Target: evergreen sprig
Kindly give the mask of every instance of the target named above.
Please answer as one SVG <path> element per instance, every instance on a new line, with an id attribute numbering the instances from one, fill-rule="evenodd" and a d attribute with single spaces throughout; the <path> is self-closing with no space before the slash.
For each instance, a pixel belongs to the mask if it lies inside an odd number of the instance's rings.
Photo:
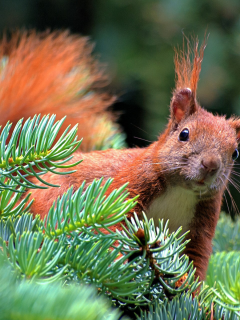
<path id="1" fill-rule="evenodd" d="M 11 231 L 15 224 L 8 218 L 3 229 L 2 242 L 3 253 L 13 267 L 24 277 L 34 280 L 50 282 L 64 277 L 67 280 L 94 284 L 99 290 L 113 300 L 115 304 L 128 307 L 148 305 L 157 300 L 162 301 L 170 295 L 176 295 L 186 290 L 194 291 L 199 284 L 194 279 L 194 272 L 192 264 L 189 264 L 188 257 L 181 254 L 187 242 L 183 242 L 184 235 L 179 236 L 181 229 L 169 235 L 167 227 L 161 221 L 156 229 L 152 218 L 149 222 L 144 215 L 144 221 L 140 221 L 136 214 L 129 222 L 126 218 L 124 231 L 112 232 L 109 227 L 123 221 L 125 213 L 132 209 L 136 203 L 135 199 L 126 200 L 128 193 L 125 189 L 126 185 L 109 193 L 112 178 L 103 183 L 101 179 L 95 181 L 85 189 L 83 183 L 75 193 L 70 190 L 53 205 L 46 220 L 41 224 L 38 219 L 35 224 L 39 229 L 33 228 L 34 222 L 25 223 L 29 230 L 20 229 Z M 6 228 L 12 232 L 6 236 Z M 25 214 L 25 220 L 30 219 Z"/>
<path id="2" fill-rule="evenodd" d="M 6 180 L 4 176 L 0 178 L 0 190 L 1 190 L 1 186 L 6 186 L 6 188 L 1 191 L 0 192 L 0 213 L 1 219 L 3 219 L 9 217 L 9 216 L 14 217 L 19 216 L 17 215 L 22 214 L 27 213 L 33 201 L 33 200 L 29 201 L 29 199 L 31 195 L 31 193 L 30 193 L 24 198 L 20 200 L 21 196 L 25 189 L 21 184 L 20 188 L 16 183 L 15 181 L 8 179 Z M 18 192 L 14 192 L 13 190 L 16 190 L 17 187 Z"/>
<path id="3" fill-rule="evenodd" d="M 164 303 L 160 304 L 156 302 L 155 304 L 150 306 L 150 311 L 142 311 L 140 316 L 136 316 L 138 320 L 176 320 L 174 319 L 183 320 L 187 319 L 190 320 L 203 320 L 208 319 L 207 315 L 204 308 L 199 307 L 199 299 L 195 298 L 188 294 L 182 294 L 180 297 L 178 296 L 172 299 L 171 301 L 165 300 Z"/>
<path id="4" fill-rule="evenodd" d="M 239 317 L 240 315 L 240 256 L 239 252 L 232 251 L 228 253 L 224 252 L 220 252 L 212 255 L 210 260 L 206 282 L 209 286 L 214 287 L 215 301 L 220 305 L 230 310 L 238 312 Z"/>
<path id="5" fill-rule="evenodd" d="M 143 295 L 149 286 L 149 276 L 145 276 L 148 270 L 147 264 L 143 265 L 143 260 L 137 259 L 133 261 L 128 260 L 129 256 L 123 255 L 121 253 L 121 246 L 115 247 L 114 249 L 114 240 L 106 238 L 100 240 L 94 239 L 86 235 L 82 235 L 81 240 L 75 241 L 75 246 L 71 246 L 68 250 L 64 262 L 71 266 L 72 270 L 72 274 L 75 278 L 84 282 L 95 284 L 100 292 L 104 293 L 112 299 L 116 299 L 120 301 L 134 304 L 136 293 L 139 295 Z M 142 302 L 146 303 L 147 302 L 142 299 Z"/>
<path id="6" fill-rule="evenodd" d="M 201 294 L 200 297 L 197 296 L 193 298 L 189 293 L 185 293 L 180 296 L 175 296 L 171 301 L 165 300 L 163 304 L 156 303 L 153 305 L 151 305 L 149 311 L 141 311 L 140 316 L 137 316 L 137 320 L 187 320 L 208 320 L 212 319 L 221 320 L 237 320 L 240 318 L 237 314 L 211 302 L 208 308 L 202 304 L 201 298 Z"/>
<path id="7" fill-rule="evenodd" d="M 170 295 L 176 295 L 186 290 L 186 289 L 192 292 L 196 289 L 198 285 L 197 281 L 194 281 L 194 271 L 192 263 L 189 263 L 188 257 L 184 255 L 181 255 L 188 241 L 183 242 L 185 234 L 179 237 L 181 232 L 181 228 L 169 235 L 167 227 L 168 223 L 163 226 L 163 220 L 159 222 L 159 227 L 155 227 L 153 219 L 148 220 L 145 214 L 143 212 L 143 220 L 140 220 L 135 213 L 134 219 L 131 219 L 131 223 L 126 220 L 127 229 L 123 226 L 124 230 L 123 232 L 117 231 L 117 233 L 125 235 L 125 239 L 120 240 L 123 242 L 125 252 L 132 252 L 133 257 L 134 255 L 145 256 L 145 258 L 148 262 L 150 267 L 153 286 L 151 288 L 149 292 L 153 297 L 158 293 L 158 297 L 162 299 Z M 131 241 L 127 243 L 126 239 Z"/>
<path id="8" fill-rule="evenodd" d="M 13 234 L 9 237 L 9 242 L 3 241 L 2 244 L 2 249 L 4 255 L 12 265 L 14 269 L 18 271 L 22 275 L 27 278 L 33 280 L 36 278 L 40 281 L 44 281 L 44 278 L 48 278 L 45 280 L 49 283 L 59 279 L 62 275 L 67 267 L 67 264 L 61 268 L 57 267 L 57 263 L 62 254 L 63 247 L 60 242 L 56 242 L 47 238 L 40 232 L 23 232 L 23 234 L 17 233 L 15 238 Z"/>
<path id="9" fill-rule="evenodd" d="M 107 198 L 105 194 L 112 183 L 113 179 L 108 179 L 104 185 L 102 179 L 98 180 L 94 180 L 84 191 L 85 183 L 82 184 L 74 194 L 71 187 L 62 197 L 57 199 L 57 203 L 52 206 L 44 222 L 46 226 L 44 229 L 45 233 L 50 237 L 55 237 L 62 234 L 78 230 L 84 227 L 108 227 L 116 224 L 123 220 L 125 214 L 135 206 L 137 197 L 127 200 L 126 199 L 129 194 L 126 190 L 126 184 L 110 193 L 110 194 Z"/>
<path id="10" fill-rule="evenodd" d="M 213 253 L 224 251 L 228 252 L 231 251 L 240 251 L 240 218 L 238 217 L 235 218 L 235 221 L 232 221 L 231 217 L 223 213 L 221 213 L 220 218 L 217 225 L 215 233 L 215 236 L 213 240 Z"/>
<path id="11" fill-rule="evenodd" d="M 7 219 L 0 219 L 0 239 L 3 241 L 8 242 L 10 238 L 10 236 L 12 236 L 14 241 L 16 241 L 16 235 L 19 234 L 20 236 L 25 232 L 37 232 L 38 230 L 42 228 L 42 222 L 38 216 L 37 215 L 34 219 L 32 214 L 28 213 L 23 213 L 23 214 L 16 217 L 9 216 Z"/>
<path id="12" fill-rule="evenodd" d="M 6 263 L 3 263 L 2 255 L 0 253 L 0 280 L 1 284 L 0 289 L 0 295 L 1 299 L 0 310 L 1 319 L 28 320 L 42 320 L 49 319 L 56 320 L 60 319 L 65 320 L 117 320 L 120 316 L 120 311 L 112 309 L 108 300 L 98 296 L 96 290 L 90 287 L 71 284 L 64 287 L 60 284 L 38 284 L 33 281 L 31 282 L 24 280 L 19 281 L 15 275 Z"/>
<path id="13" fill-rule="evenodd" d="M 41 182 L 50 186 L 56 186 L 47 182 L 40 178 L 41 175 L 49 171 L 59 174 L 66 174 L 74 171 L 58 171 L 55 169 L 64 168 L 69 168 L 81 162 L 81 161 L 67 165 L 62 165 L 66 162 L 71 159 L 71 155 L 79 146 L 82 141 L 77 141 L 77 126 L 73 127 L 69 132 L 69 126 L 59 139 L 55 141 L 58 132 L 63 123 L 65 118 L 54 123 L 55 119 L 55 115 L 51 116 L 43 116 L 41 120 L 39 115 L 32 118 L 27 119 L 23 126 L 23 119 L 17 123 L 11 135 L 9 142 L 7 143 L 10 131 L 11 124 L 7 123 L 1 131 L 0 138 L 0 177 L 9 178 L 17 185 L 30 188 L 47 188 L 44 186 L 37 186 L 25 178 L 29 176 L 34 176 Z M 18 192 L 22 192 L 10 183 L 3 182 L 1 178 L 0 183 L 0 192 L 6 189 Z"/>
<path id="14" fill-rule="evenodd" d="M 236 217 L 236 221 L 232 221 L 230 217 L 223 213 L 222 213 L 218 222 L 218 223 L 213 241 L 213 254 L 210 259 L 207 275 L 206 283 L 213 288 L 213 298 L 215 302 L 219 307 L 219 309 L 225 318 L 224 312 L 230 312 L 240 319 L 240 285 L 239 287 L 240 279 L 240 221 L 239 217 Z"/>

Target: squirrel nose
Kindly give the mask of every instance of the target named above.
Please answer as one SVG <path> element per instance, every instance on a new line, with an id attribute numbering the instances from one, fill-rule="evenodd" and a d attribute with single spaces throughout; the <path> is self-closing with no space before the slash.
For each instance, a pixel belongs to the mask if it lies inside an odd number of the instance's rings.
<path id="1" fill-rule="evenodd" d="M 203 159 L 202 158 L 201 165 L 202 168 L 205 172 L 210 173 L 215 173 L 220 167 L 220 159 L 214 156 L 209 156 L 211 157 L 207 157 Z"/>

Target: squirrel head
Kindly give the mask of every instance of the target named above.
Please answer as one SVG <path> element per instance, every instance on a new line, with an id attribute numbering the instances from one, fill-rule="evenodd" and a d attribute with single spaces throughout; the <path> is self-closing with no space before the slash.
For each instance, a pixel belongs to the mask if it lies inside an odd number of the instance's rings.
<path id="1" fill-rule="evenodd" d="M 181 186 L 188 189 L 201 197 L 209 198 L 221 190 L 225 189 L 229 181 L 231 181 L 229 177 L 235 160 L 238 156 L 238 143 L 240 139 L 240 119 L 236 118 L 232 118 L 228 120 L 222 116 L 213 115 L 202 108 L 198 103 L 196 99 L 196 92 L 205 46 L 205 42 L 198 51 L 198 41 L 195 41 L 193 63 L 190 58 L 190 45 L 187 46 L 187 54 L 182 50 L 180 54 L 176 52 L 175 60 L 176 74 L 176 87 L 174 91 L 170 106 L 170 119 L 166 131 L 159 139 L 156 150 L 154 162 L 160 164 L 159 172 L 167 176 L 166 180 L 172 185 Z"/>

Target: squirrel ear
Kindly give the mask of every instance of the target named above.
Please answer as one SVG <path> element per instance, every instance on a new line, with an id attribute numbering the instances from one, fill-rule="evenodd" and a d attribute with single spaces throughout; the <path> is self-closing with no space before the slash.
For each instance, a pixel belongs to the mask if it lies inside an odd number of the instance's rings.
<path id="1" fill-rule="evenodd" d="M 228 120 L 230 124 L 236 131 L 237 139 L 238 143 L 240 143 L 240 118 L 231 118 Z"/>
<path id="2" fill-rule="evenodd" d="M 187 88 L 179 90 L 178 90 L 174 92 L 171 102 L 170 108 L 172 121 L 176 126 L 182 120 L 186 118 L 195 112 L 196 112 L 197 108 L 196 102 L 193 94 L 191 89 Z"/>

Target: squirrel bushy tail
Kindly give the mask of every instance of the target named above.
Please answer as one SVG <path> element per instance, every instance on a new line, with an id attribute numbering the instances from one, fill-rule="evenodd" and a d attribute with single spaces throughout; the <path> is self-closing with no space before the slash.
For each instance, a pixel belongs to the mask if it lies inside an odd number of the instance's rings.
<path id="1" fill-rule="evenodd" d="M 112 126 L 106 126 L 106 122 L 111 122 L 114 118 L 108 108 L 113 102 L 115 98 L 105 93 L 101 93 L 101 89 L 107 85 L 107 80 L 102 67 L 92 56 L 92 46 L 86 37 L 71 35 L 67 32 L 38 33 L 34 31 L 18 32 L 12 34 L 9 39 L 5 34 L 0 44 L 0 105 L 1 117 L 0 124 L 5 125 L 7 121 L 12 122 L 14 126 L 21 117 L 26 118 L 31 117 L 35 114 L 56 114 L 58 119 L 67 116 L 59 136 L 69 124 L 74 125 L 78 122 L 78 136 L 84 138 L 80 148 L 84 151 L 90 151 L 97 145 L 101 144 L 100 140 L 108 136 L 110 132 L 102 133 Z"/>

